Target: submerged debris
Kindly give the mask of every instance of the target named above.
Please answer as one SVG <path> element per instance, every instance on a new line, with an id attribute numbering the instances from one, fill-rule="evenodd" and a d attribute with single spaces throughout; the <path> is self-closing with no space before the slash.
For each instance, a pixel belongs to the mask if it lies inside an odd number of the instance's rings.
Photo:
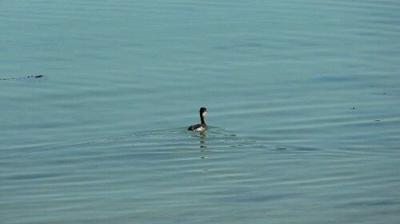
<path id="1" fill-rule="evenodd" d="M 28 76 L 18 77 L 2 78 L 0 78 L 0 80 L 13 80 L 28 79 L 38 79 L 44 77 L 43 75 L 26 75 Z"/>

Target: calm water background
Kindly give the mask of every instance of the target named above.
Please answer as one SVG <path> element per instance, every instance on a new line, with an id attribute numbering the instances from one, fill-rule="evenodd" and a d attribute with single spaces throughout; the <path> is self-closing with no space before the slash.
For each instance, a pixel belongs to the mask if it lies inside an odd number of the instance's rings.
<path id="1" fill-rule="evenodd" d="M 43 79 L 0 80 L 0 219 L 3 224 L 27 223 L 271 223 L 400 223 L 400 75 L 400 3 L 395 0 L 374 1 L 370 0 L 240 1 L 217 0 L 113 1 L 44 0 L 24 1 L 2 0 L 0 4 L 0 78 L 20 77 L 31 74 L 43 74 Z M 201 105 L 209 108 L 208 124 L 212 126 L 204 136 L 185 132 L 188 125 L 198 121 L 197 111 Z"/>

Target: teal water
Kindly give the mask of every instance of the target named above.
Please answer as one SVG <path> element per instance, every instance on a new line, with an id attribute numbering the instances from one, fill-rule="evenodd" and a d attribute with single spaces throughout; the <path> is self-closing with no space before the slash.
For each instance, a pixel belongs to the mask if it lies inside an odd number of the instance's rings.
<path id="1" fill-rule="evenodd" d="M 181 1 L 177 0 L 155 1 L 96 1 L 92 0 L 24 1 L 0 0 L 0 79 L 37 74 L 45 75 L 40 79 L 19 79 L 0 80 L 0 219 L 3 224 L 30 223 L 345 223 L 400 223 L 400 218 L 400 75 L 400 5 L 396 0 L 373 1 L 368 0 L 242 1 Z M 207 121 L 211 127 L 205 135 L 188 133 L 185 127 L 198 121 L 197 111 L 200 106 L 207 106 L 209 110 Z"/>

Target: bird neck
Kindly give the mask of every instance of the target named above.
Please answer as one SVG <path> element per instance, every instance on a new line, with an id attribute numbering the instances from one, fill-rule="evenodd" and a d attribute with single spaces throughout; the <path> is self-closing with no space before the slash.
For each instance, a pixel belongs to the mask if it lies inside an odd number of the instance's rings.
<path id="1" fill-rule="evenodd" d="M 200 113 L 201 124 L 205 124 L 205 120 L 203 114 Z"/>

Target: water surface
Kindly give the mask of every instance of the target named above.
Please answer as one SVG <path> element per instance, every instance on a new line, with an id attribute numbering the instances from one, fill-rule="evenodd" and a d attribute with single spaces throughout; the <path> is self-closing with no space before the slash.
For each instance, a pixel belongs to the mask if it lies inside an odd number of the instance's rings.
<path id="1" fill-rule="evenodd" d="M 113 1 L 6 1 L 0 1 L 0 43 L 1 59 L 0 78 L 19 78 L 0 81 L 1 132 L 0 143 L 0 218 L 4 224 L 41 223 L 344 223 L 400 223 L 400 162 L 399 158 L 400 132 L 399 76 L 400 64 L 400 5 L 395 1 L 250 1 Z M 210 131 L 203 135 L 188 133 L 185 128 L 198 120 L 197 110 L 201 106 L 208 106 Z M 21 78 L 31 74 L 45 75 L 39 79 Z"/>

